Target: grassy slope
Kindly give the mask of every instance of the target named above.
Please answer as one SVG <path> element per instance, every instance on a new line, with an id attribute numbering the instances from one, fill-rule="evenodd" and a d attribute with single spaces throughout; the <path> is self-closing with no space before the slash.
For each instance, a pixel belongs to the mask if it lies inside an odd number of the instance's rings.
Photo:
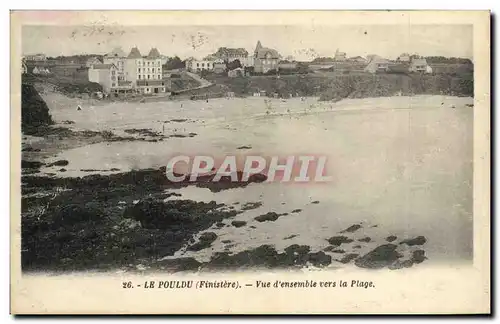
<path id="1" fill-rule="evenodd" d="M 418 74 L 378 74 L 374 75 L 366 73 L 346 74 L 321 73 L 298 75 L 268 76 L 258 76 L 235 78 L 213 75 L 207 78 L 230 91 L 234 91 L 237 96 L 247 96 L 262 89 L 268 93 L 278 93 L 284 97 L 290 94 L 302 96 L 318 96 L 323 100 L 336 100 L 344 98 L 355 98 L 389 96 L 395 95 L 400 92 L 404 95 L 421 94 L 440 94 L 462 96 L 473 96 L 473 73 L 424 75 Z"/>

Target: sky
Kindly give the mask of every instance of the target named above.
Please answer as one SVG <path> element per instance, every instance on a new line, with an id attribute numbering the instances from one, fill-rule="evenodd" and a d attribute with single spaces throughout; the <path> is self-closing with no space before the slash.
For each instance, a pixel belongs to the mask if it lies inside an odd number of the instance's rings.
<path id="1" fill-rule="evenodd" d="M 344 26 L 321 25 L 307 26 L 303 25 L 235 26 L 106 26 L 22 26 L 22 51 L 24 55 L 28 54 L 43 53 L 49 56 L 84 54 L 104 54 L 119 46 L 128 54 L 131 47 L 137 46 L 143 55 L 147 54 L 152 47 L 157 47 L 161 54 L 168 56 L 177 55 L 182 58 L 193 57 L 200 58 L 213 53 L 220 47 L 242 47 L 252 54 L 256 44 L 260 40 L 263 46 L 276 49 L 283 57 L 292 56 L 297 60 L 309 60 L 318 56 L 325 57 L 334 55 L 337 49 L 347 53 L 347 57 L 376 54 L 389 59 L 394 59 L 404 52 L 426 56 L 463 57 L 473 59 L 473 25 L 391 25 L 354 25 Z"/>

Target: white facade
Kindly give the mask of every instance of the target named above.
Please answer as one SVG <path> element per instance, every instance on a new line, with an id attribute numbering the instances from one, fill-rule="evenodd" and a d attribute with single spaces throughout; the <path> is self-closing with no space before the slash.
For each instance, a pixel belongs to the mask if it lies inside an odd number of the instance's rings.
<path id="1" fill-rule="evenodd" d="M 213 71 L 215 61 L 211 60 L 198 60 L 193 58 L 186 60 L 186 68 L 191 72 L 198 72 L 202 71 L 202 70 Z"/>
<path id="2" fill-rule="evenodd" d="M 98 83 L 102 86 L 105 93 L 111 92 L 111 89 L 118 86 L 118 71 L 116 66 L 112 64 L 103 64 L 97 65 L 97 64 L 88 69 L 88 77 L 90 82 Z"/>

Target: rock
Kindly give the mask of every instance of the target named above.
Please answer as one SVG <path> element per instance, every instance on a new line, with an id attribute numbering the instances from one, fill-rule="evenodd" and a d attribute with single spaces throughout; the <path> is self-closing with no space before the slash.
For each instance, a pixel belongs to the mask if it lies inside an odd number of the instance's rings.
<path id="1" fill-rule="evenodd" d="M 345 236 L 335 236 L 328 239 L 327 240 L 331 245 L 335 246 L 339 246 L 344 243 L 348 243 L 353 242 L 353 240 Z"/>
<path id="2" fill-rule="evenodd" d="M 392 236 L 388 236 L 386 239 L 387 242 L 392 242 L 396 240 L 397 238 L 397 236 L 391 235 Z"/>
<path id="3" fill-rule="evenodd" d="M 69 161 L 65 160 L 60 160 L 56 161 L 52 163 L 47 165 L 48 167 L 57 166 L 67 166 L 69 163 Z"/>
<path id="4" fill-rule="evenodd" d="M 298 236 L 297 234 L 292 234 L 292 235 L 285 237 L 284 240 L 286 240 L 294 238 Z"/>
<path id="5" fill-rule="evenodd" d="M 302 209 L 295 209 L 290 213 L 298 213 L 302 211 Z"/>
<path id="6" fill-rule="evenodd" d="M 255 217 L 254 219 L 259 222 L 270 221 L 276 221 L 281 215 L 278 214 L 274 212 L 268 212 L 268 213 Z"/>
<path id="7" fill-rule="evenodd" d="M 217 222 L 215 225 L 216 227 L 221 228 L 225 226 L 226 225 L 222 222 Z"/>
<path id="8" fill-rule="evenodd" d="M 408 246 L 421 245 L 425 244 L 426 242 L 426 238 L 423 236 L 418 236 L 418 237 L 411 239 L 404 240 L 399 244 L 407 244 Z"/>
<path id="9" fill-rule="evenodd" d="M 293 244 L 284 249 L 284 251 L 288 254 L 293 254 L 304 255 L 310 252 L 310 247 L 306 245 L 303 245 Z"/>
<path id="10" fill-rule="evenodd" d="M 61 206 L 57 206 L 52 215 L 52 221 L 54 226 L 59 227 L 73 226 L 78 223 L 100 223 L 103 219 L 102 211 L 98 204 L 94 203 L 87 203 L 83 205 L 81 204 L 70 204 Z"/>
<path id="11" fill-rule="evenodd" d="M 308 261 L 313 265 L 318 267 L 322 266 L 326 266 L 330 264 L 331 264 L 332 259 L 330 255 L 325 254 L 323 251 L 318 251 L 320 252 L 310 253 L 308 255 Z"/>
<path id="12" fill-rule="evenodd" d="M 245 145 L 237 147 L 237 149 L 252 149 L 252 147 L 248 145 Z"/>
<path id="13" fill-rule="evenodd" d="M 196 271 L 203 264 L 191 257 L 183 257 L 185 258 L 169 259 L 158 261 L 154 264 L 158 267 L 162 267 L 168 270 L 176 272 L 179 271 Z"/>
<path id="14" fill-rule="evenodd" d="M 252 225 L 248 227 L 251 227 L 249 228 L 256 229 L 256 227 Z"/>
<path id="15" fill-rule="evenodd" d="M 331 252 L 336 249 L 336 246 L 327 246 L 327 247 L 322 250 L 326 252 Z"/>
<path id="16" fill-rule="evenodd" d="M 344 264 L 346 264 L 348 263 L 359 256 L 359 254 L 354 253 L 350 253 L 345 255 L 344 256 L 341 260 L 338 261 Z"/>
<path id="17" fill-rule="evenodd" d="M 373 250 L 369 252 L 355 261 L 355 265 L 362 268 L 378 269 L 383 268 L 392 264 L 402 257 L 402 255 L 396 251 L 397 245 L 393 244 L 385 244 L 379 246 Z"/>
<path id="18" fill-rule="evenodd" d="M 225 244 L 233 242 L 230 240 L 222 240 L 221 242 Z"/>
<path id="19" fill-rule="evenodd" d="M 312 201 L 311 204 L 318 204 L 321 202 L 317 201 Z"/>
<path id="20" fill-rule="evenodd" d="M 354 224 L 356 225 L 353 225 L 349 227 L 348 228 L 341 231 L 338 233 L 352 233 L 356 231 L 361 228 L 362 228 L 362 226 L 358 224 Z"/>
<path id="21" fill-rule="evenodd" d="M 371 238 L 370 237 L 366 237 L 361 239 L 357 240 L 360 242 L 370 242 L 371 240 Z"/>
<path id="22" fill-rule="evenodd" d="M 245 211 L 254 209 L 258 208 L 262 206 L 262 202 L 249 202 L 242 205 L 241 210 Z"/>
<path id="23" fill-rule="evenodd" d="M 199 238 L 199 242 L 196 243 L 190 246 L 188 246 L 187 250 L 192 251 L 199 251 L 206 248 L 210 247 L 212 243 L 213 242 L 217 239 L 217 235 L 215 233 L 211 232 L 205 232 L 201 234 Z"/>
<path id="24" fill-rule="evenodd" d="M 341 254 L 345 253 L 345 251 L 341 249 L 337 249 L 330 251 L 333 253 L 337 253 Z"/>
<path id="25" fill-rule="evenodd" d="M 357 245 L 353 246 L 353 249 L 360 249 L 361 247 L 361 245 Z"/>
<path id="26" fill-rule="evenodd" d="M 248 223 L 244 221 L 240 221 L 234 220 L 236 221 L 232 221 L 231 224 L 235 227 L 237 228 L 245 226 Z"/>
<path id="27" fill-rule="evenodd" d="M 411 260 L 407 260 L 401 261 L 399 260 L 388 266 L 389 269 L 394 270 L 405 268 L 409 268 L 412 267 L 413 263 Z"/>
<path id="28" fill-rule="evenodd" d="M 425 255 L 425 251 L 423 250 L 415 250 L 417 251 L 413 251 L 411 259 L 412 262 L 418 264 L 424 262 L 427 258 Z"/>

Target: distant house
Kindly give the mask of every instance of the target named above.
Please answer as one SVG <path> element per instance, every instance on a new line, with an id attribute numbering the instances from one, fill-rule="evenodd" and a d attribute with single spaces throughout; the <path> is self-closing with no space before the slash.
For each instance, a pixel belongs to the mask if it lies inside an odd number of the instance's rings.
<path id="1" fill-rule="evenodd" d="M 357 56 L 349 58 L 348 57 L 347 61 L 357 63 L 367 63 L 367 59 L 364 58 L 360 56 Z"/>
<path id="2" fill-rule="evenodd" d="M 267 48 L 262 46 L 260 41 L 258 41 L 254 53 L 254 72 L 259 73 L 266 73 L 272 70 L 278 70 L 278 68 L 280 57 L 279 53 L 275 49 Z"/>
<path id="3" fill-rule="evenodd" d="M 35 66 L 32 71 L 33 74 L 42 75 L 46 75 L 50 73 L 50 71 L 42 66 Z"/>
<path id="4" fill-rule="evenodd" d="M 410 62 L 410 55 L 408 53 L 404 53 L 400 55 L 397 59 L 397 61 L 402 62 Z"/>
<path id="5" fill-rule="evenodd" d="M 224 73 L 226 70 L 226 64 L 222 59 L 218 59 L 213 62 L 213 69 L 214 73 L 221 74 L 219 73 Z"/>
<path id="6" fill-rule="evenodd" d="M 92 57 L 88 59 L 85 64 L 86 67 L 89 68 L 95 64 L 100 64 L 104 63 L 100 61 L 99 58 L 95 57 Z"/>
<path id="7" fill-rule="evenodd" d="M 334 57 L 334 61 L 346 61 L 347 57 L 346 59 L 346 54 L 345 52 L 341 52 L 337 49 Z"/>
<path id="8" fill-rule="evenodd" d="M 121 47 L 116 47 L 110 52 L 104 55 L 102 64 L 113 64 L 117 68 L 117 72 L 120 79 L 124 79 L 124 73 L 127 55 L 126 54 Z"/>
<path id="9" fill-rule="evenodd" d="M 24 60 L 29 61 L 35 61 L 37 62 L 42 61 L 46 61 L 46 59 L 47 59 L 45 54 L 40 53 L 38 54 L 26 55 L 24 58 Z"/>
<path id="10" fill-rule="evenodd" d="M 389 70 L 389 61 L 386 59 L 379 57 L 374 57 L 368 64 L 363 71 L 371 73 L 386 72 Z"/>
<path id="11" fill-rule="evenodd" d="M 90 82 L 98 83 L 102 86 L 105 93 L 110 93 L 112 89 L 118 87 L 118 71 L 117 67 L 113 64 L 94 64 L 88 71 L 88 78 Z"/>
<path id="12" fill-rule="evenodd" d="M 238 59 L 243 67 L 248 66 L 253 66 L 253 58 L 249 57 L 249 54 L 247 50 L 243 48 L 234 48 L 220 47 L 214 55 L 213 53 L 213 57 L 221 59 L 226 62 L 232 62 Z"/>
<path id="13" fill-rule="evenodd" d="M 426 73 L 432 73 L 432 69 L 430 67 L 427 63 L 426 59 L 420 58 L 414 58 L 410 63 L 409 71 L 411 72 Z"/>
<path id="14" fill-rule="evenodd" d="M 280 69 L 290 69 L 288 70 L 296 69 L 297 67 L 297 63 L 295 62 L 284 60 L 280 61 L 279 60 L 278 67 Z"/>
<path id="15" fill-rule="evenodd" d="M 238 68 L 228 71 L 228 77 L 237 77 L 244 76 L 245 74 L 244 69 L 242 68 Z"/>
<path id="16" fill-rule="evenodd" d="M 194 58 L 190 58 L 186 60 L 186 69 L 191 72 L 200 72 L 204 70 L 207 71 L 213 71 L 214 67 L 214 61 L 212 60 L 199 60 Z"/>

